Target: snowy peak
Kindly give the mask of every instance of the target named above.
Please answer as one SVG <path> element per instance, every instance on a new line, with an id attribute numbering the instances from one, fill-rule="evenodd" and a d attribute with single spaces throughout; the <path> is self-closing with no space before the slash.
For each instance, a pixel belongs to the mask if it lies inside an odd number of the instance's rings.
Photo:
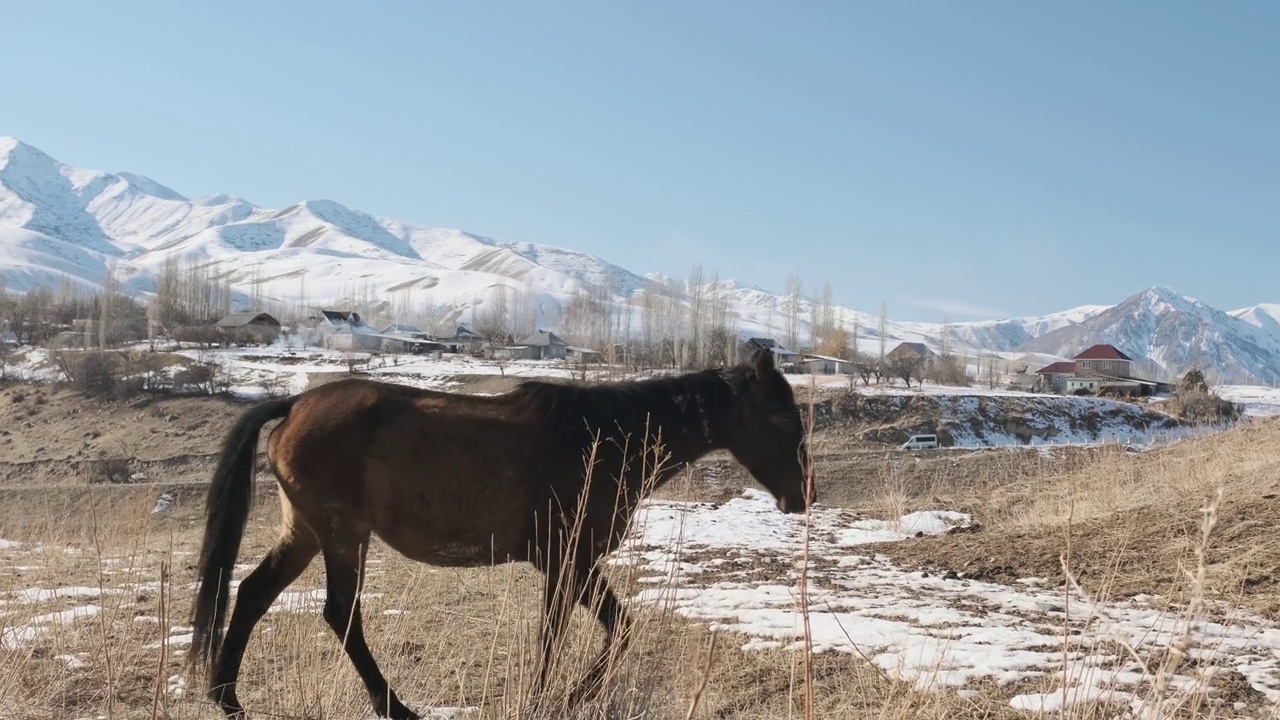
<path id="1" fill-rule="evenodd" d="M 1195 299 L 1182 296 L 1167 288 L 1154 287 L 1132 296 L 1115 306 L 1079 323 L 1058 329 L 1024 344 L 1020 350 L 1070 357 L 1091 344 L 1108 343 L 1146 364 L 1143 370 L 1149 374 L 1171 378 L 1194 366 L 1212 372 L 1223 382 L 1249 384 L 1258 382 L 1269 384 L 1280 381 L 1280 334 L 1274 334 Z"/>
<path id="2" fill-rule="evenodd" d="M 187 198 L 173 190 L 147 177 L 126 172 L 120 172 L 115 175 L 126 182 L 132 188 L 137 191 L 163 200 L 180 201 L 187 201 Z"/>
<path id="3" fill-rule="evenodd" d="M 1209 306 L 1193 298 L 1183 296 L 1168 287 L 1154 286 L 1128 299 L 1124 303 L 1135 304 L 1141 307 L 1142 311 L 1157 315 L 1161 315 L 1171 312 L 1203 312 L 1213 310 Z"/>
<path id="4" fill-rule="evenodd" d="M 1280 304 L 1264 303 L 1247 308 L 1231 311 L 1228 314 L 1249 324 L 1259 328 L 1280 338 Z"/>

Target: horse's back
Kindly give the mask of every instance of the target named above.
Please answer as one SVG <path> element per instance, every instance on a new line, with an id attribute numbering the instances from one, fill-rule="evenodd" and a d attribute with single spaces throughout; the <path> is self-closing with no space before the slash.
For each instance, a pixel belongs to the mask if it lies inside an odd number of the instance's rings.
<path id="1" fill-rule="evenodd" d="M 519 554 L 527 544 L 533 511 L 549 481 L 541 475 L 549 466 L 537 428 L 526 421 L 520 408 L 496 398 L 478 398 L 361 380 L 346 380 L 319 387 L 300 396 L 288 419 L 272 434 L 270 451 L 282 488 L 295 508 L 310 524 L 330 525 L 336 512 L 358 532 L 373 531 L 403 554 L 423 561 L 448 565 L 487 564 L 493 555 Z"/>

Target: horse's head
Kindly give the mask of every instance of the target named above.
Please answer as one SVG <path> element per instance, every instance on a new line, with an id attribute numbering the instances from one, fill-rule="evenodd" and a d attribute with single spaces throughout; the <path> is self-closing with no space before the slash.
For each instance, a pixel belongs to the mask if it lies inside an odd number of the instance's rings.
<path id="1" fill-rule="evenodd" d="M 806 493 L 806 476 L 809 460 L 804 428 L 792 388 L 775 366 L 772 353 L 766 350 L 758 353 L 748 366 L 725 371 L 724 376 L 732 389 L 734 398 L 725 427 L 724 445 L 752 476 L 774 495 L 782 513 L 802 513 L 816 498 L 816 491 L 810 487 Z"/>

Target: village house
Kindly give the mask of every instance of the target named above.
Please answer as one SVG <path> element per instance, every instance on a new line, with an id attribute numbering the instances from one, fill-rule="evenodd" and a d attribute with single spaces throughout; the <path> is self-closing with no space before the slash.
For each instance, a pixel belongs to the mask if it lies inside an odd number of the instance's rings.
<path id="1" fill-rule="evenodd" d="M 515 359 L 549 360 L 554 359 L 565 360 L 567 353 L 568 343 L 551 332 L 547 331 L 538 331 L 519 342 L 515 344 L 499 348 L 495 352 L 495 357 Z"/>
<path id="2" fill-rule="evenodd" d="M 360 329 L 364 332 L 374 332 L 373 328 L 365 325 L 358 312 L 352 311 L 326 310 L 320 310 L 317 315 L 311 318 L 314 326 L 328 332 L 352 332 Z"/>
<path id="3" fill-rule="evenodd" d="M 456 353 L 477 354 L 483 351 L 487 338 L 483 335 L 474 331 L 464 324 L 457 324 L 452 330 L 432 334 L 431 339 L 445 347 L 448 352 Z"/>
<path id="4" fill-rule="evenodd" d="M 1066 394 L 1110 394 L 1130 396 L 1149 396 L 1170 390 L 1169 384 L 1133 376 L 1133 359 L 1112 345 L 1101 343 L 1091 346 L 1075 356 L 1071 361 L 1060 361 L 1040 369 L 1035 373 L 1045 379 L 1045 384 L 1056 392 Z"/>
<path id="5" fill-rule="evenodd" d="M 927 346 L 923 343 L 915 342 L 901 342 L 885 355 L 886 361 L 891 362 L 898 358 L 909 357 L 917 357 L 924 361 L 925 365 L 930 365 L 937 360 L 938 356 Z"/>
<path id="6" fill-rule="evenodd" d="M 1045 384 L 1044 378 L 1038 374 L 1025 372 L 1018 372 L 1011 375 L 1009 379 L 1009 388 L 1015 390 L 1032 393 L 1037 393 L 1041 391 Z"/>
<path id="7" fill-rule="evenodd" d="M 395 335 L 400 334 L 417 336 L 426 334 L 417 326 L 412 324 L 402 323 L 392 323 L 382 328 L 381 333 L 389 335 Z"/>
<path id="8" fill-rule="evenodd" d="M 743 345 L 743 357 L 750 357 L 760 351 L 768 351 L 774 355 L 775 364 L 780 368 L 790 368 L 802 358 L 799 353 L 787 348 L 773 338 L 755 337 L 747 340 Z"/>
<path id="9" fill-rule="evenodd" d="M 382 339 L 375 329 L 365 324 L 357 311 L 322 310 L 311 318 L 313 331 L 320 336 L 316 344 L 329 349 L 347 351 L 376 351 L 382 349 Z"/>
<path id="10" fill-rule="evenodd" d="M 889 360 L 894 360 L 898 357 L 915 356 L 929 364 L 938 359 L 937 352 L 928 349 L 930 347 L 922 342 L 899 342 L 896 347 L 884 354 L 884 359 Z"/>
<path id="11" fill-rule="evenodd" d="M 830 356 L 811 354 L 805 354 L 797 366 L 798 372 L 809 374 L 855 374 L 855 367 L 853 361 Z"/>
<path id="12" fill-rule="evenodd" d="M 374 337 L 377 341 L 377 349 L 386 353 L 404 353 L 421 354 L 442 353 L 447 349 L 442 344 L 425 338 L 406 334 L 394 334 L 380 333 L 372 336 L 366 336 L 372 344 Z"/>
<path id="13" fill-rule="evenodd" d="M 245 345 L 249 344 L 268 345 L 275 341 L 281 333 L 281 323 L 269 314 L 264 312 L 239 312 L 229 314 L 220 319 L 215 325 L 224 345 L 229 344 Z"/>
<path id="14" fill-rule="evenodd" d="M 565 358 L 568 362 L 580 364 L 598 364 L 604 361 L 604 353 L 593 349 L 581 347 L 567 346 L 565 349 Z"/>
<path id="15" fill-rule="evenodd" d="M 1077 355 L 1073 359 L 1075 366 L 1075 375 L 1084 376 L 1092 375 L 1101 377 L 1120 378 L 1132 378 L 1132 358 L 1122 352 L 1110 344 L 1095 344 Z"/>
<path id="16" fill-rule="evenodd" d="M 1043 387 L 1058 393 L 1067 393 L 1067 381 L 1075 375 L 1075 363 L 1070 361 L 1058 361 L 1038 370 L 1035 374 L 1043 379 Z"/>

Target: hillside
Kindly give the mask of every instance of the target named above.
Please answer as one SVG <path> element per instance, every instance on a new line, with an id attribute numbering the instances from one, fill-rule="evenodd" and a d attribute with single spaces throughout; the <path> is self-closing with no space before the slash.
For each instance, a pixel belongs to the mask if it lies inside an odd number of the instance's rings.
<path id="1" fill-rule="evenodd" d="M 69 166 L 14 138 L 0 138 L 0 274 L 9 290 L 20 292 L 69 280 L 88 289 L 98 288 L 112 270 L 125 291 L 143 297 L 154 289 L 157 274 L 168 261 L 202 265 L 234 286 L 236 305 L 244 309 L 254 296 L 270 307 L 301 307 L 375 299 L 385 301 L 394 318 L 438 317 L 450 321 L 495 308 L 496 288 L 506 288 L 507 313 L 521 312 L 540 327 L 562 329 L 567 303 L 580 292 L 599 299 L 621 325 L 639 331 L 647 314 L 640 293 L 647 291 L 665 307 L 692 303 L 689 281 L 653 273 L 643 276 L 588 253 L 558 247 L 497 240 L 454 229 L 430 228 L 373 216 L 331 200 L 306 200 L 281 209 L 263 208 L 227 193 L 190 198 L 150 178 L 128 172 L 110 173 Z M 1193 364 L 1212 371 L 1225 382 L 1271 383 L 1280 378 L 1280 305 L 1262 305 L 1226 313 L 1155 287 L 1116 306 L 1086 305 L 1053 314 L 949 324 L 949 345 L 971 357 L 999 355 L 1009 360 L 1031 352 L 1039 359 L 1069 357 L 1093 342 L 1113 342 L 1136 358 L 1149 358 L 1159 372 L 1176 374 Z M 705 292 L 724 301 L 727 320 L 740 336 L 783 336 L 789 302 L 783 295 L 729 279 L 707 279 Z M 943 329 L 939 324 L 888 321 L 885 343 L 922 342 L 938 350 Z M 858 331 L 859 349 L 876 354 L 880 345 L 878 317 L 847 308 L 835 308 L 839 324 Z M 807 297 L 798 306 L 798 335 L 807 339 L 815 303 Z"/>

